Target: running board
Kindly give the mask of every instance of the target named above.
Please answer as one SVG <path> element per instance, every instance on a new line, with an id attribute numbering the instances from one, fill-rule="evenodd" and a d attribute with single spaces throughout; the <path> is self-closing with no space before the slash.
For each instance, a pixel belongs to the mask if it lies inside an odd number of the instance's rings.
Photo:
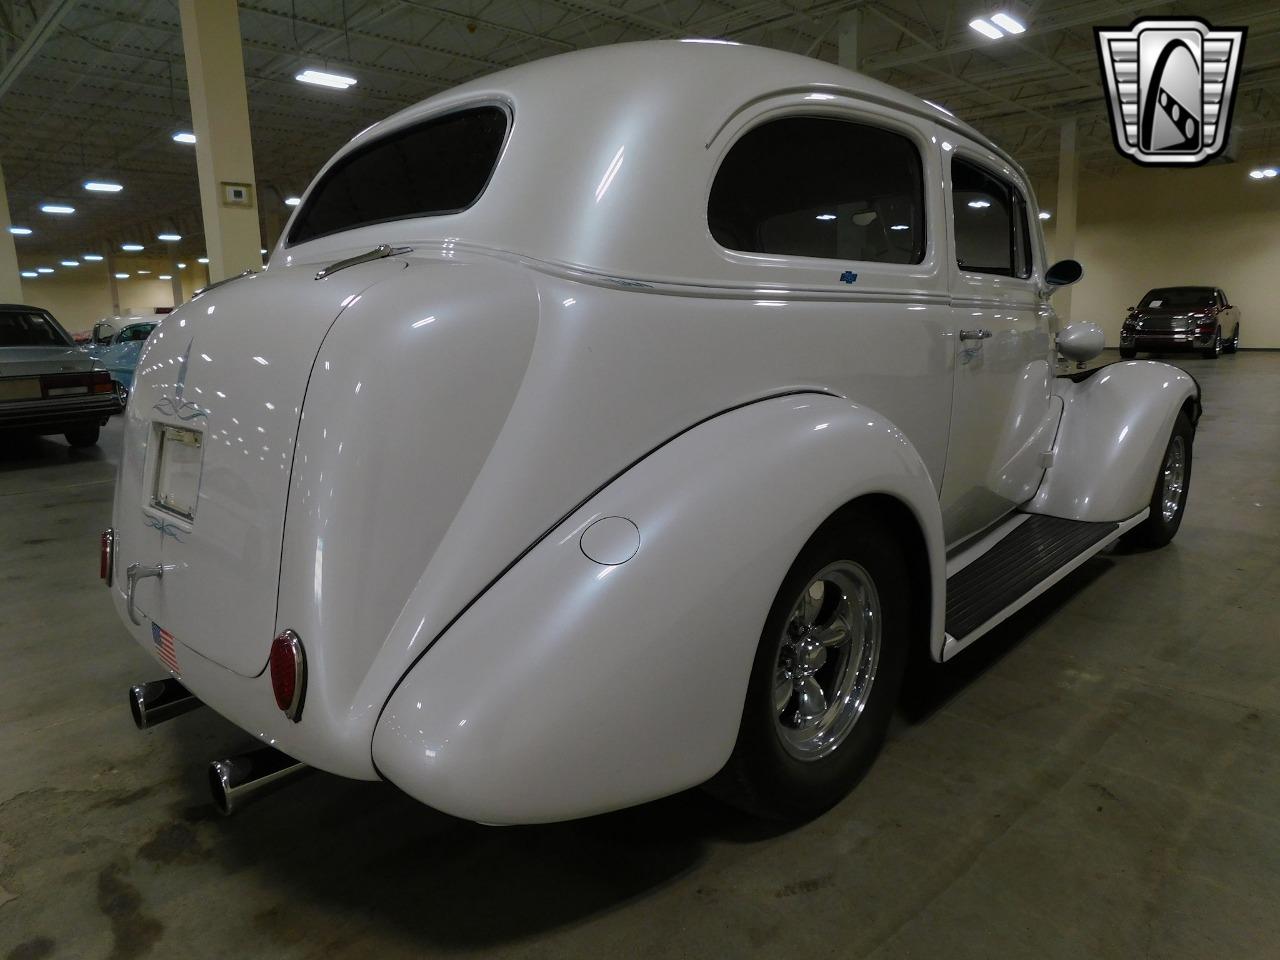
<path id="1" fill-rule="evenodd" d="M 941 659 L 947 660 L 1034 599 L 1146 518 L 1147 510 L 1123 522 L 1092 523 L 1039 515 L 1024 515 L 982 553 L 947 577 L 946 633 Z"/>

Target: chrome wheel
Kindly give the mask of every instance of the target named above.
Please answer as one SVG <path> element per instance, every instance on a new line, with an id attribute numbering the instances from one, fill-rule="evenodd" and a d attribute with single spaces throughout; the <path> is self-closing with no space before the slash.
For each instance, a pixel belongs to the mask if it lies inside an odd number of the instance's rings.
<path id="1" fill-rule="evenodd" d="M 873 580 L 863 567 L 851 561 L 837 561 L 813 576 L 795 601 L 778 642 L 774 668 L 773 703 L 777 733 L 786 751 L 798 760 L 816 760 L 833 752 L 852 730 L 865 708 L 879 663 L 882 631 L 879 597 Z"/>
<path id="2" fill-rule="evenodd" d="M 1186 445 L 1182 436 L 1175 435 L 1171 440 L 1163 466 L 1161 480 L 1162 485 L 1160 502 L 1163 520 L 1167 523 L 1172 521 L 1180 509 L 1186 484 Z"/>

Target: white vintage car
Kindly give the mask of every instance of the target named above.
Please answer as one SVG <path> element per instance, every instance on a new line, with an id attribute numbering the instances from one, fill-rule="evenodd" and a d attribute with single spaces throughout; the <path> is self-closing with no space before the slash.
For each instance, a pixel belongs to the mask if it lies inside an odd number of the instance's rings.
<path id="1" fill-rule="evenodd" d="M 139 362 L 102 571 L 126 626 L 168 674 L 129 692 L 140 727 L 205 703 L 271 747 L 212 765 L 214 794 L 226 810 L 255 788 L 309 765 L 349 778 L 388 780 L 423 803 L 463 818 L 500 825 L 584 817 L 708 783 L 723 798 L 769 818 L 804 819 L 836 803 L 869 767 L 885 734 L 910 649 L 946 661 L 1121 535 L 1159 546 L 1177 531 L 1187 495 L 1200 392 L 1191 377 L 1167 364 L 1133 361 L 1057 377 L 1055 348 L 1079 360 L 1102 349 L 1097 327 L 1076 324 L 1056 336 L 1051 291 L 1081 273 L 1074 261 L 1047 265 L 1034 197 L 1016 161 L 945 110 L 828 63 L 720 41 L 668 41 L 592 49 L 513 68 L 431 98 L 359 133 L 318 174 L 263 271 L 214 286 L 161 321 Z"/>

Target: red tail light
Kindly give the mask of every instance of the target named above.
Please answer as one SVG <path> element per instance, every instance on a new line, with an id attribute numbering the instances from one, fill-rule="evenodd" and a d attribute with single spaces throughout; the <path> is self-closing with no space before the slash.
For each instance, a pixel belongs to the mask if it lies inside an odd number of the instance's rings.
<path id="1" fill-rule="evenodd" d="M 96 371 L 91 374 L 90 385 L 91 392 L 95 394 L 102 394 L 114 392 L 115 388 L 114 384 L 109 374 L 105 371 Z"/>
<path id="2" fill-rule="evenodd" d="M 299 637 L 291 630 L 285 630 L 274 639 L 271 649 L 269 667 L 272 686 L 277 705 L 289 719 L 297 722 L 300 718 L 306 684 L 306 666 L 305 653 Z"/>
<path id="3" fill-rule="evenodd" d="M 114 528 L 109 528 L 102 532 L 100 539 L 100 577 L 109 588 L 112 584 L 113 578 Z"/>

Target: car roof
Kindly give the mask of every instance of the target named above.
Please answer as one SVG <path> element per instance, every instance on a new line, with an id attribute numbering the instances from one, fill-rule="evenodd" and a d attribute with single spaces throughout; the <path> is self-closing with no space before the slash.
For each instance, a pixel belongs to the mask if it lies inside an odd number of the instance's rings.
<path id="1" fill-rule="evenodd" d="M 45 313 L 50 312 L 45 308 L 26 304 L 8 303 L 0 303 L 0 310 L 8 310 L 31 311 Z"/>
<path id="2" fill-rule="evenodd" d="M 1031 193 L 1029 180 L 1012 157 L 944 109 L 869 77 L 812 57 L 724 41 L 689 39 L 606 45 L 548 57 L 470 81 L 407 108 L 361 131 L 325 164 L 293 213 L 270 265 L 283 267 L 335 260 L 380 245 L 469 244 L 596 276 L 641 280 L 717 283 L 731 273 L 716 244 L 707 242 L 707 192 L 724 151 L 748 127 L 777 106 L 790 110 L 799 102 L 816 114 L 857 112 L 910 127 L 950 151 L 949 138 L 976 148 Z M 318 181 L 349 154 L 398 131 L 454 111 L 483 105 L 498 105 L 510 112 L 507 138 L 487 186 L 472 206 L 453 214 L 391 220 L 293 243 L 288 240 Z"/>
<path id="3" fill-rule="evenodd" d="M 568 86 L 594 87 L 592 79 L 623 74 L 639 99 L 668 98 L 702 111 L 710 101 L 726 115 L 742 106 L 743 102 L 761 96 L 809 86 L 835 86 L 859 98 L 883 103 L 952 129 L 1014 163 L 1014 159 L 988 138 L 943 107 L 855 71 L 815 58 L 769 48 L 718 39 L 687 38 L 611 44 L 556 55 L 493 73 L 418 102 L 362 130 L 338 152 L 339 157 L 366 142 L 439 112 L 439 104 L 470 99 L 475 91 L 497 89 L 537 89 L 547 93 L 553 104 Z M 616 105 L 605 102 L 596 107 L 603 119 Z M 712 68 L 724 78 L 718 83 L 707 82 Z"/>

